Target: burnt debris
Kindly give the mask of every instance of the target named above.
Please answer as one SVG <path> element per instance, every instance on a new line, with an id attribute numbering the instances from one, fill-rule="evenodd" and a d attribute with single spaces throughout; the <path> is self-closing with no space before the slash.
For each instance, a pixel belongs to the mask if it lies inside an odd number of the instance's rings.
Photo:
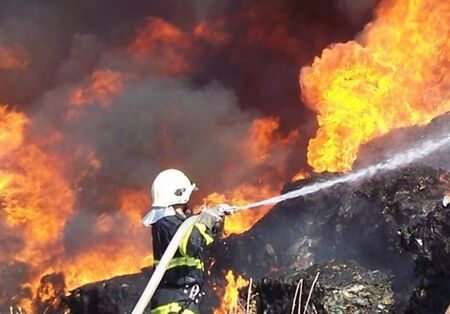
<path id="1" fill-rule="evenodd" d="M 394 305 L 393 293 L 389 277 L 378 271 L 368 271 L 360 267 L 354 262 L 340 262 L 332 261 L 320 266 L 313 266 L 304 271 L 287 273 L 282 275 L 277 274 L 259 281 L 253 289 L 256 301 L 253 308 L 258 313 L 291 313 L 291 311 L 303 313 L 306 307 L 309 313 L 391 313 Z"/>
<path id="2" fill-rule="evenodd" d="M 137 302 L 151 275 L 152 270 L 147 268 L 142 270 L 139 274 L 135 274 L 116 277 L 105 281 L 89 284 L 76 289 L 72 291 L 69 296 L 63 298 L 62 306 L 71 313 L 88 314 L 102 313 L 107 314 L 130 313 Z"/>

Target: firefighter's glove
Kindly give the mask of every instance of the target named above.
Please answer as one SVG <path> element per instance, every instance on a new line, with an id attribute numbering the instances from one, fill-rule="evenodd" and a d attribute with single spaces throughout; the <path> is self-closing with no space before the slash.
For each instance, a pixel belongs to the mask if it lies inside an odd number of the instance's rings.
<path id="1" fill-rule="evenodd" d="M 222 224 L 223 220 L 223 219 L 219 213 L 219 208 L 217 207 L 213 207 L 215 208 L 206 208 L 202 209 L 198 222 L 204 224 L 211 230 L 217 229 L 217 226 Z"/>
<path id="2" fill-rule="evenodd" d="M 214 233 L 219 233 L 223 228 L 224 223 L 223 218 L 225 215 L 229 215 L 234 212 L 234 208 L 227 204 L 220 204 L 212 208 L 205 208 L 201 211 L 199 221 L 204 224 Z"/>
<path id="3" fill-rule="evenodd" d="M 233 214 L 235 207 L 233 207 L 227 204 L 220 204 L 213 208 L 217 211 L 217 212 L 220 217 L 224 217 L 224 216 Z"/>

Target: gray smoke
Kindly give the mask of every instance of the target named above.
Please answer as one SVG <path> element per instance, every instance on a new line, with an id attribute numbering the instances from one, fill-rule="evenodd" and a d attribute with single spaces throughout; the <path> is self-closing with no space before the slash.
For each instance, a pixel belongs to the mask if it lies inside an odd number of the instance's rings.
<path id="1" fill-rule="evenodd" d="M 128 81 L 121 95 L 113 99 L 108 108 L 96 103 L 79 108 L 79 117 L 73 122 L 62 119 L 67 112 L 67 95 L 73 89 L 73 85 L 67 84 L 47 93 L 33 108 L 38 108 L 32 120 L 31 136 L 39 138 L 56 129 L 64 134 L 64 141 L 50 148 L 69 157 L 77 146 L 87 147 L 95 152 L 95 156 L 100 162 L 100 168 L 91 171 L 79 184 L 81 189 L 78 194 L 77 213 L 66 223 L 65 242 L 67 250 L 72 253 L 89 247 L 94 236 L 98 242 L 103 242 L 95 233 L 96 216 L 106 212 L 112 215 L 117 208 L 119 193 L 123 188 L 146 189 L 158 172 L 165 168 L 174 167 L 184 170 L 202 189 L 202 195 L 215 190 L 219 191 L 243 182 L 257 172 L 246 161 L 241 141 L 249 132 L 254 115 L 239 109 L 236 95 L 217 81 L 199 88 L 192 85 L 188 78 L 178 77 L 159 77 L 149 73 L 146 78 Z M 127 226 L 116 225 L 109 234 L 109 239 L 103 239 L 105 243 L 112 239 L 122 239 L 127 237 Z M 87 156 L 73 156 L 73 167 L 81 172 L 90 168 Z M 231 166 L 234 171 L 229 181 L 222 179 Z M 118 225 L 124 217 L 115 216 Z"/>
<path id="2" fill-rule="evenodd" d="M 336 0 L 336 6 L 338 10 L 345 14 L 347 18 L 351 23 L 351 24 L 359 27 L 363 25 L 372 14 L 374 9 L 380 0 Z"/>

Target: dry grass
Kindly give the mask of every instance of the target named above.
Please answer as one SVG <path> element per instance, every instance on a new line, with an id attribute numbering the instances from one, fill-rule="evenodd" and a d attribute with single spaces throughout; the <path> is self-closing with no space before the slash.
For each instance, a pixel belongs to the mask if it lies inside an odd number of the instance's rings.
<path id="1" fill-rule="evenodd" d="M 250 279 L 246 303 L 245 305 L 239 302 L 237 308 L 229 311 L 227 314 L 257 314 L 256 294 L 253 293 L 252 288 L 253 281 L 254 280 Z M 301 313 L 302 304 L 303 284 L 303 279 L 300 279 L 296 287 L 291 310 L 291 314 L 294 314 L 295 308 L 297 304 L 297 314 Z M 303 308 L 303 314 L 311 313 L 315 314 L 319 313 L 313 303 L 309 306 L 312 294 L 319 277 L 320 273 L 318 271 L 310 288 L 306 302 Z"/>

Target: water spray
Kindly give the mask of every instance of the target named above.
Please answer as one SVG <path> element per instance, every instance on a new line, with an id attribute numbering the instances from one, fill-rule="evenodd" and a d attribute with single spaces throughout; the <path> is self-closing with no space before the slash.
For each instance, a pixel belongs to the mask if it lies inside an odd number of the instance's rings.
<path id="1" fill-rule="evenodd" d="M 395 169 L 401 166 L 407 165 L 431 154 L 441 148 L 450 144 L 450 135 L 448 135 L 438 139 L 434 139 L 425 141 L 419 145 L 404 152 L 397 154 L 385 161 L 348 174 L 334 179 L 309 185 L 293 191 L 267 199 L 242 206 L 234 206 L 234 212 L 235 212 L 265 205 L 272 205 L 287 200 L 310 194 L 333 187 L 338 184 L 350 182 L 355 182 L 372 177 L 373 176 L 378 173 Z"/>

